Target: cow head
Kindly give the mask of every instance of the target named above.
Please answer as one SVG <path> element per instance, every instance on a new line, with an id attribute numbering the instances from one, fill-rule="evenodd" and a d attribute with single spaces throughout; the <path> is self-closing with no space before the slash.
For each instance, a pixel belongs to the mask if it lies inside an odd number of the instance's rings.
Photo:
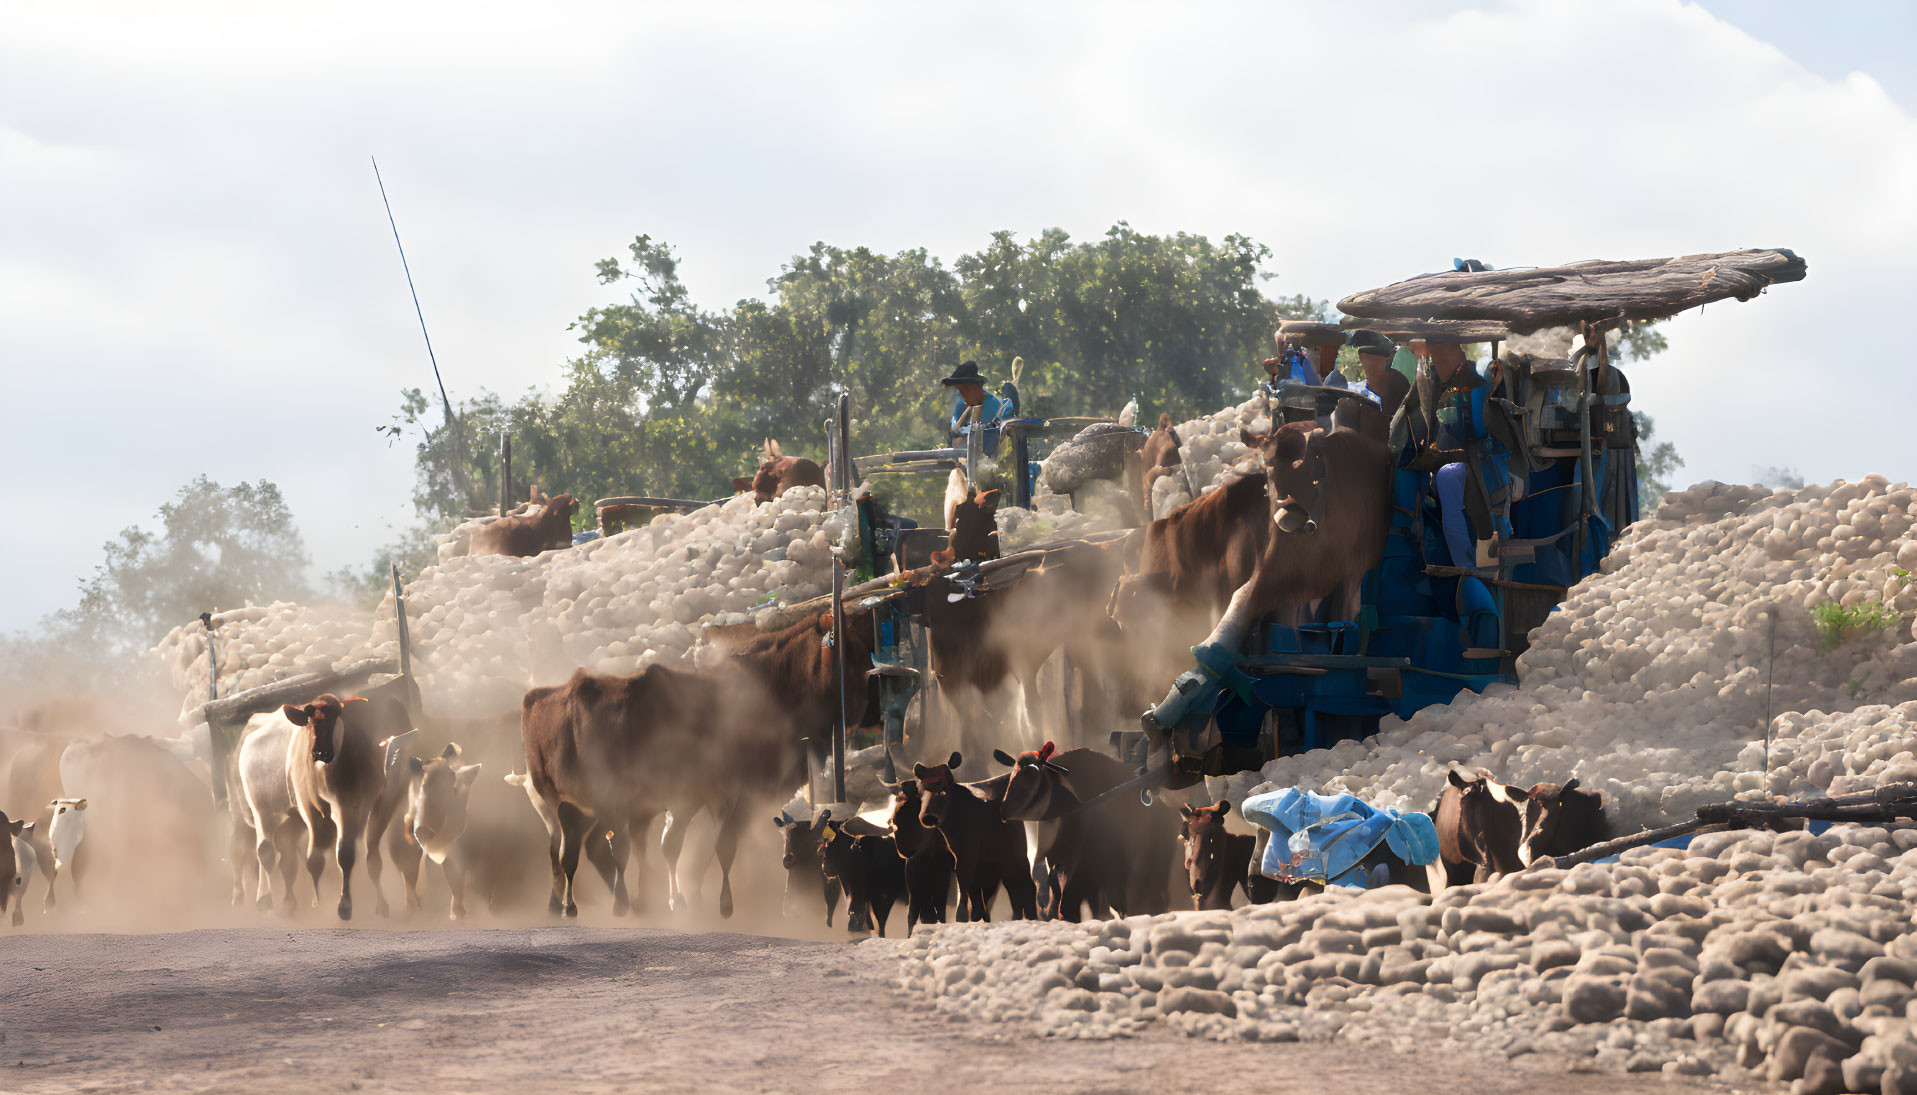
<path id="1" fill-rule="evenodd" d="M 570 494 L 563 494 L 550 499 L 546 505 L 546 513 L 552 516 L 556 524 L 561 519 L 569 526 L 580 507 L 579 501 Z"/>
<path id="2" fill-rule="evenodd" d="M 1462 857 L 1493 874 L 1515 873 L 1523 868 L 1518 853 L 1523 824 L 1522 811 L 1529 794 L 1525 789 L 1504 784 L 1483 773 L 1472 776 L 1452 767 L 1448 775 L 1449 788 L 1459 796 L 1457 846 Z"/>
<path id="3" fill-rule="evenodd" d="M 306 705 L 284 705 L 281 713 L 295 725 L 307 728 L 310 747 L 310 760 L 320 764 L 331 764 L 337 755 L 340 724 L 344 703 L 333 693 L 325 693 Z"/>
<path id="4" fill-rule="evenodd" d="M 1232 807 L 1228 799 L 1211 807 L 1193 808 L 1187 805 L 1179 807 L 1184 826 L 1181 838 L 1185 844 L 1185 864 L 1189 886 L 1196 899 L 1214 892 L 1223 882 L 1229 894 L 1229 881 L 1221 878 L 1224 864 L 1224 849 L 1227 832 L 1224 819 Z"/>
<path id="5" fill-rule="evenodd" d="M 1021 752 L 1016 758 L 1000 750 L 994 750 L 994 760 L 1013 769 L 1000 807 L 1005 820 L 1026 821 L 1050 821 L 1078 805 L 1080 800 L 1067 779 L 1069 770 L 1054 761 L 1055 745 L 1047 741 L 1039 750 Z"/>
<path id="6" fill-rule="evenodd" d="M 782 834 L 783 846 L 782 866 L 788 871 L 803 868 L 817 868 L 820 856 L 820 835 L 831 816 L 830 809 L 821 811 L 816 823 L 796 820 L 783 810 L 773 818 L 773 822 Z"/>
<path id="7" fill-rule="evenodd" d="M 1318 531 L 1312 512 L 1322 510 L 1321 499 L 1323 471 L 1322 460 L 1315 457 L 1312 448 L 1318 434 L 1315 422 L 1287 423 L 1267 434 L 1259 435 L 1241 428 L 1240 441 L 1258 453 L 1265 469 L 1268 493 L 1273 509 L 1273 518 L 1280 531 L 1293 534 L 1310 534 Z"/>
<path id="8" fill-rule="evenodd" d="M 962 755 L 955 750 L 944 764 L 929 767 L 921 763 L 914 765 L 914 775 L 919 786 L 921 799 L 920 816 L 922 824 L 928 827 L 937 827 L 941 818 L 951 816 L 951 805 L 955 795 L 968 793 L 959 788 L 953 771 L 962 765 Z"/>
<path id="9" fill-rule="evenodd" d="M 448 745 L 440 756 L 424 763 L 416 756 L 409 759 L 410 771 L 408 815 L 411 820 L 411 835 L 420 848 L 436 863 L 443 863 L 454 842 L 466 826 L 469 794 L 481 764 L 461 765 L 455 763 L 461 754 L 461 747 L 454 743 Z"/>
<path id="10" fill-rule="evenodd" d="M 1519 861 L 1527 867 L 1540 857 L 1568 855 L 1609 837 L 1609 824 L 1604 815 L 1601 793 L 1581 790 L 1575 777 L 1561 784 L 1541 783 L 1533 786 L 1523 801 L 1523 826 L 1517 853 Z"/>
<path id="11" fill-rule="evenodd" d="M 999 490 L 970 491 L 968 497 L 954 506 L 949 524 L 950 536 L 945 554 L 952 559 L 980 561 L 999 557 L 996 511 L 999 501 Z"/>
<path id="12" fill-rule="evenodd" d="M 916 779 L 905 779 L 894 787 L 893 807 L 888 824 L 894 835 L 897 847 L 902 857 L 910 857 L 922 849 L 929 838 L 929 831 L 921 819 L 920 812 L 922 807 L 920 787 Z"/>

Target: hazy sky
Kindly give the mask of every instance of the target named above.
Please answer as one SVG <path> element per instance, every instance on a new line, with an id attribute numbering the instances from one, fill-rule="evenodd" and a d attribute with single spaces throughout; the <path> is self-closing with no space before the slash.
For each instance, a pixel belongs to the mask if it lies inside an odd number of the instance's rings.
<path id="1" fill-rule="evenodd" d="M 1632 374 L 1638 403 L 1689 461 L 1680 479 L 1748 480 L 1757 465 L 1793 465 L 1813 480 L 1917 473 L 1905 426 L 1917 381 L 1898 349 L 1917 236 L 1917 82 L 1904 51 L 1917 34 L 1911 5 L 1772 0 L 1354 4 L 1268 1 L 1248 4 L 676 4 L 540 5 L 331 3 L 303 17 L 285 5 L 12 5 L 0 22 L 0 392 L 7 408 L 0 452 L 12 481 L 0 557 L 0 629 L 23 627 L 66 603 L 117 529 L 142 521 L 194 475 L 279 482 L 321 571 L 359 562 L 411 519 L 412 449 L 378 437 L 402 387 L 432 382 L 367 157 L 378 155 L 453 395 L 550 385 L 576 347 L 568 321 L 611 296 L 591 270 L 641 231 L 677 245 L 693 292 L 710 307 L 761 294 L 781 263 L 816 240 L 893 250 L 924 245 L 949 262 L 1000 229 L 1096 236 L 1118 218 L 1149 232 L 1246 233 L 1274 248 L 1272 291 L 1334 298 L 1475 255 L 1499 267 L 1785 245 L 1809 260 L 1809 280 L 1669 324 L 1670 352 Z"/>

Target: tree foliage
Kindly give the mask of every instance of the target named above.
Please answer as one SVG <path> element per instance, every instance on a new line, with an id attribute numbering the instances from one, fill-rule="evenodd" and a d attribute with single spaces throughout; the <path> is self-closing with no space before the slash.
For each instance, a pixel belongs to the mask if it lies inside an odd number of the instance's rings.
<path id="1" fill-rule="evenodd" d="M 635 493 L 697 498 L 724 496 L 733 477 L 750 474 L 764 438 L 778 438 L 785 452 L 825 461 L 825 428 L 841 391 L 851 396 L 857 449 L 872 452 L 942 445 L 950 395 L 938 379 L 970 357 L 994 380 L 1009 379 L 1012 359 L 1023 357 L 1025 414 L 1112 414 L 1135 395 L 1149 411 L 1190 417 L 1247 395 L 1280 319 L 1323 314 L 1324 305 L 1303 297 L 1269 298 L 1260 289 L 1270 250 L 1244 237 L 1151 236 L 1120 222 L 1097 241 L 1077 242 L 1055 229 L 1023 242 L 1005 231 L 949 268 L 921 248 L 890 254 L 816 243 L 768 281 L 769 300 L 747 299 L 722 312 L 695 307 L 671 247 L 644 234 L 596 268 L 601 284 L 633 284 L 629 300 L 589 310 L 572 324 L 585 351 L 566 364 L 557 394 L 534 390 L 510 402 L 488 392 L 460 404 L 471 492 L 461 493 L 450 439 L 424 393 L 408 389 L 388 432 L 416 436 L 415 508 L 427 522 L 445 523 L 498 505 L 498 434 L 513 436 L 513 480 L 572 493 L 588 504 L 597 497 Z"/>
<path id="2" fill-rule="evenodd" d="M 50 619 L 50 631 L 71 648 L 110 658 L 131 655 L 152 645 L 174 627 L 206 611 L 303 598 L 310 593 L 304 575 L 310 563 L 292 514 L 277 486 L 266 480 L 225 487 L 201 475 L 180 489 L 175 499 L 158 508 L 159 530 L 130 525 L 104 547 L 104 560 L 81 585 L 79 605 Z"/>

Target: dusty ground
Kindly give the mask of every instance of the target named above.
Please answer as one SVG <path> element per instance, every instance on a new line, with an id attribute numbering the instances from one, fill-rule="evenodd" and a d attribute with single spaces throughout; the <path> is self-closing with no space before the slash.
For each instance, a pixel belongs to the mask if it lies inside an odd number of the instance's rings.
<path id="1" fill-rule="evenodd" d="M 0 1091 L 433 1091 L 437 1092 L 727 1090 L 764 1091 L 1205 1091 L 1333 1091 L 1364 1095 L 1485 1095 L 1550 1085 L 1555 1095 L 1704 1091 L 1649 1077 L 1566 1074 L 1567 1060 L 1408 1057 L 1346 1045 L 1247 1045 L 1200 1042 L 1169 1034 L 1118 1042 L 1060 1042 L 936 1019 L 886 986 L 894 961 L 877 947 L 737 934 L 550 927 L 531 929 L 405 931 L 253 928 L 140 935 L 8 935 L 0 944 Z"/>

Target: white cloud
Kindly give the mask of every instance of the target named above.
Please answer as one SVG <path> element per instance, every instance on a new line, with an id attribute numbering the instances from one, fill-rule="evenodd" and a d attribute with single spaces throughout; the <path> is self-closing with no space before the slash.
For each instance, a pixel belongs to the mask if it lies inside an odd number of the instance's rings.
<path id="1" fill-rule="evenodd" d="M 565 323 L 610 294 L 591 280 L 591 264 L 643 231 L 677 244 L 693 290 L 712 306 L 762 292 L 781 262 L 816 239 L 958 256 L 999 228 L 1095 235 L 1121 217 L 1148 231 L 1245 232 L 1275 247 L 1276 290 L 1333 298 L 1472 254 L 1502 266 L 1784 245 L 1809 259 L 1810 280 L 1672 324 L 1670 354 L 1633 372 L 1640 403 L 1689 459 L 1688 475 L 1742 478 L 1752 465 L 1795 464 L 1812 478 L 1913 475 L 1900 410 L 1917 400 L 1917 380 L 1884 353 L 1917 229 L 1917 125 L 1866 72 L 1826 80 L 1698 6 L 1667 0 L 1559 3 L 1179 6 L 617 5 L 531 9 L 515 5 L 339 5 L 300 14 L 255 6 L 18 10 L 0 42 L 0 204 L 17 211 L 0 242 L 0 366 L 15 412 L 0 453 L 23 477 L 15 507 L 62 511 L 61 544 L 10 537 L 0 556 L 8 581 L 0 627 L 21 626 L 62 602 L 103 541 L 196 474 L 280 481 L 323 568 L 359 561 L 409 515 L 410 452 L 376 438 L 402 387 L 431 381 L 366 156 L 379 154 L 442 362 L 455 393 L 550 383 L 575 345 Z"/>

